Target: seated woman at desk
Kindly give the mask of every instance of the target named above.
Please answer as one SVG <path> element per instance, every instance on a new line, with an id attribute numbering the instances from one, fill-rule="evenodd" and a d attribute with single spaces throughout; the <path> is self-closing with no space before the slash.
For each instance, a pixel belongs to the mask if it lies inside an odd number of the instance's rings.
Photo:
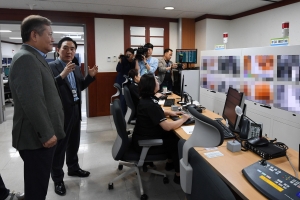
<path id="1" fill-rule="evenodd" d="M 158 103 L 158 99 L 154 95 L 159 89 L 159 84 L 153 74 L 146 74 L 141 77 L 139 85 L 139 93 L 141 98 L 138 105 L 137 110 L 137 119 L 132 138 L 133 140 L 134 149 L 139 152 L 143 149 L 138 144 L 138 140 L 153 139 L 163 139 L 163 145 L 159 146 L 151 147 L 148 154 L 158 154 L 163 152 L 167 152 L 170 156 L 175 170 L 174 181 L 175 183 L 179 184 L 180 182 L 179 164 L 178 147 L 177 148 L 178 139 L 172 130 L 180 127 L 189 117 L 189 115 L 179 112 L 168 111 L 164 111 Z M 168 121 L 166 118 L 167 115 L 171 116 L 175 116 L 179 114 L 182 114 L 181 119 L 174 121 Z M 171 165 L 170 159 L 166 165 Z"/>

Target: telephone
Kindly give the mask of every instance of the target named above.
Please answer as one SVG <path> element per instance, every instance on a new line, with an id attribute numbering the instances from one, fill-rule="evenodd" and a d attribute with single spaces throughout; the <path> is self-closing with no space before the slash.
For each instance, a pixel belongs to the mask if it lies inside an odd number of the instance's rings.
<path id="1" fill-rule="evenodd" d="M 262 124 L 257 124 L 250 122 L 247 118 L 243 118 L 242 120 L 240 134 L 240 138 L 246 140 L 251 138 L 260 137 L 258 138 L 262 137 L 261 132 L 263 132 L 259 130 L 262 130 Z"/>

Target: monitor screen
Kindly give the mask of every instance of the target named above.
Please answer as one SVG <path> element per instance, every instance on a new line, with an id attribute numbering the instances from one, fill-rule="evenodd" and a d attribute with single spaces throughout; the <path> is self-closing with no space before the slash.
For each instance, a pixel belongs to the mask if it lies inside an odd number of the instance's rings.
<path id="1" fill-rule="evenodd" d="M 176 49 L 176 63 L 195 63 L 196 65 L 197 61 L 197 49 Z"/>
<path id="2" fill-rule="evenodd" d="M 245 98 L 244 93 L 241 93 L 231 87 L 229 87 L 225 103 L 222 116 L 225 120 L 227 119 L 229 126 L 230 129 L 234 130 L 238 130 L 240 128 L 238 127 L 240 120 L 241 116 L 240 118 L 235 112 L 235 107 L 237 106 L 241 106 L 239 107 L 244 108 L 244 100 Z"/>
<path id="3" fill-rule="evenodd" d="M 12 58 L 7 58 L 7 64 L 11 64 Z"/>

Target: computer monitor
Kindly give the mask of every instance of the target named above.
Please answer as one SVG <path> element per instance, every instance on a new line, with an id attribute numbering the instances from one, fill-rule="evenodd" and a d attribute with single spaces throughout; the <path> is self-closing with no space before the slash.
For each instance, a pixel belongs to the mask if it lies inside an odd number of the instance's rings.
<path id="1" fill-rule="evenodd" d="M 238 106 L 242 108 L 244 108 L 244 103 L 245 97 L 244 93 L 241 93 L 235 89 L 234 89 L 231 87 L 229 87 L 225 103 L 222 116 L 224 119 L 228 121 L 229 127 L 232 130 L 239 130 L 239 124 L 241 117 L 238 116 L 235 112 L 235 107 Z"/>
<path id="2" fill-rule="evenodd" d="M 176 63 L 192 63 L 196 64 L 197 62 L 197 49 L 176 49 Z"/>
<path id="3" fill-rule="evenodd" d="M 181 97 L 179 102 L 176 103 L 180 104 L 186 104 L 182 101 L 184 101 L 184 75 L 182 75 L 181 85 L 180 92 L 180 97 Z"/>

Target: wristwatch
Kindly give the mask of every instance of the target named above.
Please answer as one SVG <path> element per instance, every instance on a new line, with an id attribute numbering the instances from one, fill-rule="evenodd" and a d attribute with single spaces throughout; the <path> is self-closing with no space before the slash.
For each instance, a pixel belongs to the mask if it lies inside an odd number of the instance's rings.
<path id="1" fill-rule="evenodd" d="M 147 65 L 147 62 L 145 62 L 144 65 Z"/>

